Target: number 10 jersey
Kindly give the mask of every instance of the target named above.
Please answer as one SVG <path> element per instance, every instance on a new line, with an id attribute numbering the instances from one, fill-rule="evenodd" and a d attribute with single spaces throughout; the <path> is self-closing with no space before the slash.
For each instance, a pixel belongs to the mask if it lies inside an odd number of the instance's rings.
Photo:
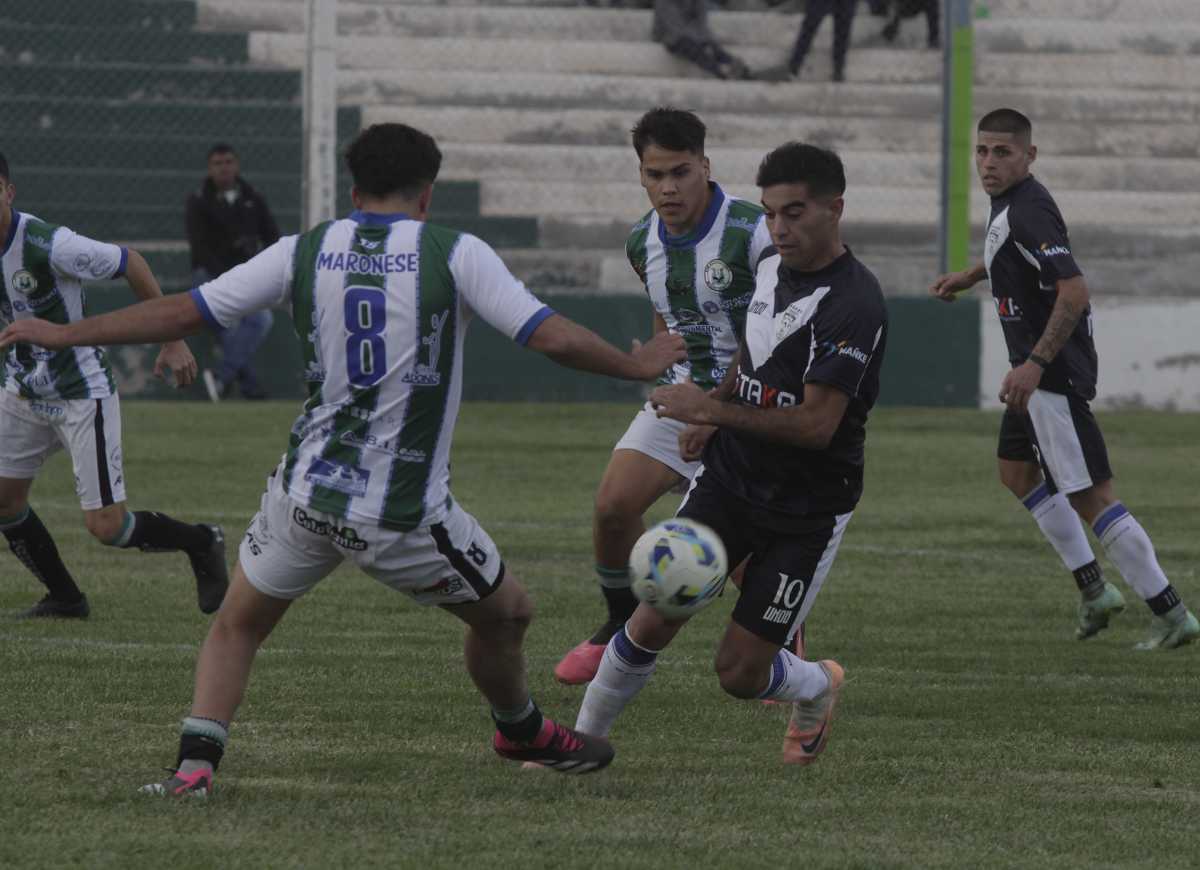
<path id="1" fill-rule="evenodd" d="M 214 327 L 227 328 L 248 314 L 272 305 L 290 305 L 300 345 L 309 398 L 295 423 L 278 472 L 288 497 L 307 508 L 337 517 L 403 531 L 439 522 L 449 506 L 449 450 L 461 398 L 463 341 L 468 324 L 475 314 L 522 345 L 553 311 L 531 294 L 486 243 L 471 235 L 396 215 L 354 212 L 349 218 L 325 223 L 302 235 L 285 237 L 248 262 L 191 292 L 201 312 Z"/>

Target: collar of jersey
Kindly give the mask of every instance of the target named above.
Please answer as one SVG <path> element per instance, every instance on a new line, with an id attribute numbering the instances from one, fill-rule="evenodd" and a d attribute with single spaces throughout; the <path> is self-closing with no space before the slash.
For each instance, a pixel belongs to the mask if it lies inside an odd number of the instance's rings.
<path id="1" fill-rule="evenodd" d="M 14 209 L 10 209 L 10 225 L 7 236 L 4 242 L 3 247 L 0 251 L 0 256 L 6 255 L 10 248 L 15 237 L 20 219 L 21 213 Z"/>
<path id="2" fill-rule="evenodd" d="M 405 213 L 375 213 L 355 210 L 350 213 L 348 218 L 360 224 L 373 225 L 384 225 L 412 219 Z"/>
<path id="3" fill-rule="evenodd" d="M 660 240 L 665 247 L 677 248 L 694 246 L 709 233 L 725 198 L 723 191 L 716 182 L 709 182 L 711 197 L 709 205 L 699 225 L 690 232 L 682 236 L 674 237 L 668 235 L 661 219 L 658 224 L 658 232 Z"/>

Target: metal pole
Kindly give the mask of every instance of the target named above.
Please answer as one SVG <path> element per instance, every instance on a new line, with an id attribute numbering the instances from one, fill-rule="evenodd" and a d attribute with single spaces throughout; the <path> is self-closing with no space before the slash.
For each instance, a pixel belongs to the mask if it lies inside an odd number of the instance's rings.
<path id="1" fill-rule="evenodd" d="M 940 265 L 943 272 L 962 270 L 968 265 L 970 236 L 970 194 L 971 184 L 974 56 L 974 41 L 971 0 L 945 0 L 945 33 L 943 57 L 942 144 L 939 250 Z"/>
<path id="2" fill-rule="evenodd" d="M 303 80 L 303 201 L 302 230 L 335 216 L 336 201 L 337 87 L 336 45 L 337 33 L 337 0 L 306 0 L 306 26 L 307 46 Z"/>

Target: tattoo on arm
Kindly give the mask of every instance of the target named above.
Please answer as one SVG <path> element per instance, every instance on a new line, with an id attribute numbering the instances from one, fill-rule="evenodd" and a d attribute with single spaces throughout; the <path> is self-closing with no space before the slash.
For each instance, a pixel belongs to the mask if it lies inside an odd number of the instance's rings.
<path id="1" fill-rule="evenodd" d="M 1034 349 L 1032 354 L 1051 362 L 1070 338 L 1083 314 L 1086 306 L 1079 304 L 1060 295 L 1055 304 L 1044 332 Z"/>

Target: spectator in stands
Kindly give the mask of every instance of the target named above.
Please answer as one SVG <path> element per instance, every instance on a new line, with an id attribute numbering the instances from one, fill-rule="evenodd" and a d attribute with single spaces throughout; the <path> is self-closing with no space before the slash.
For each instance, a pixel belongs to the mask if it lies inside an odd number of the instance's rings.
<path id="1" fill-rule="evenodd" d="M 747 65 L 740 59 L 732 55 L 720 45 L 708 25 L 706 0 L 654 0 L 654 11 L 653 38 L 660 43 L 671 53 L 694 63 L 702 69 L 722 79 L 748 79 L 753 77 Z"/>
<path id="2" fill-rule="evenodd" d="M 939 25 L 941 0 L 892 0 L 891 5 L 890 20 L 885 26 L 881 34 L 886 41 L 893 42 L 898 35 L 901 19 L 914 17 L 922 13 L 926 16 L 927 32 L 927 45 L 931 48 L 940 47 Z"/>
<path id="3" fill-rule="evenodd" d="M 264 197 L 240 177 L 238 156 L 230 145 L 219 142 L 208 151 L 207 176 L 199 190 L 189 195 L 186 206 L 186 223 L 190 250 L 193 284 L 197 287 L 248 260 L 280 238 L 278 228 Z M 267 397 L 252 367 L 254 354 L 269 332 L 273 318 L 269 309 L 247 317 L 220 334 L 221 360 L 216 370 L 204 369 L 203 381 L 210 399 L 215 402 L 229 395 L 235 383 L 245 399 L 262 399 Z"/>
<path id="4" fill-rule="evenodd" d="M 805 14 L 788 65 L 789 72 L 793 78 L 798 76 L 817 30 L 825 17 L 832 15 L 834 31 L 833 38 L 833 81 L 843 81 L 853 19 L 856 10 L 857 0 L 807 0 Z"/>

